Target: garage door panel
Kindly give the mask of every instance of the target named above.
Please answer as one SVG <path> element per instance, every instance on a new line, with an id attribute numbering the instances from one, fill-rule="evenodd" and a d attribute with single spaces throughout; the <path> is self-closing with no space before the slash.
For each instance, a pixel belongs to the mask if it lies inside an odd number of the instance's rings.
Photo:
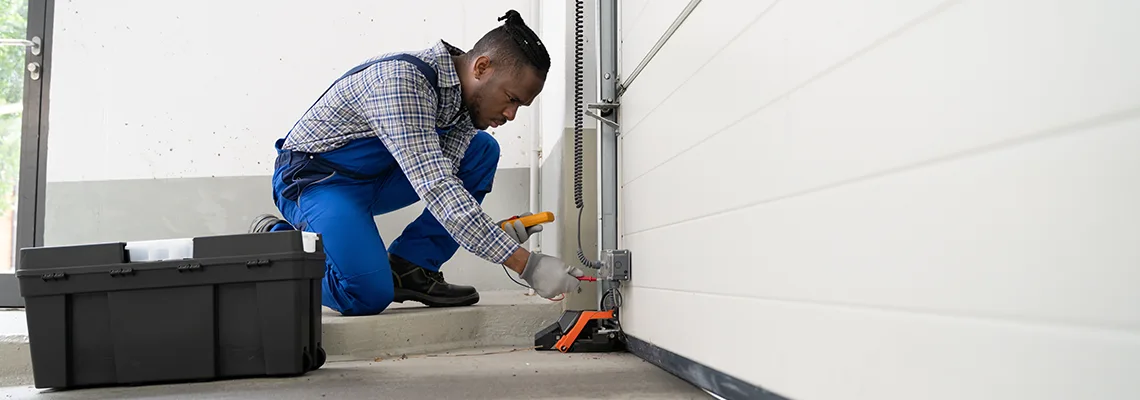
<path id="1" fill-rule="evenodd" d="M 649 65 L 623 96 L 622 115 L 623 131 L 629 146 L 658 146 L 652 154 L 632 154 L 627 161 L 627 179 L 633 179 L 704 139 L 767 105 L 820 72 L 936 7 L 940 1 L 879 0 L 868 2 L 840 2 L 818 0 L 803 2 L 780 2 L 705 65 L 701 55 L 717 47 L 718 35 L 696 33 L 710 30 L 705 25 L 714 24 L 713 32 L 725 31 L 717 22 L 697 22 L 698 14 L 707 5 L 703 1 L 688 21 Z M 715 14 L 717 18 L 735 11 L 718 9 Z"/>
<path id="2" fill-rule="evenodd" d="M 624 132 L 633 132 L 643 117 L 648 114 L 675 90 L 691 77 L 752 23 L 759 18 L 767 23 L 768 18 L 761 15 L 775 2 L 771 0 L 748 2 L 728 0 L 703 0 L 632 83 L 624 94 L 620 117 Z M 625 45 L 639 39 L 648 42 L 643 51 L 623 49 L 623 67 L 621 75 L 625 81 L 666 29 L 654 33 L 642 33 L 628 39 Z M 698 120 L 690 116 L 674 114 L 672 120 L 676 123 Z M 668 27 L 683 8 L 683 3 L 681 9 L 676 10 L 664 28 Z M 749 69 L 749 65 L 738 65 L 736 73 Z M 705 98 L 709 102 L 718 102 L 717 98 Z"/>
<path id="3" fill-rule="evenodd" d="M 619 27 L 622 41 L 631 34 L 636 35 L 649 33 L 638 29 L 640 18 L 651 3 L 649 0 L 623 0 L 618 2 L 619 12 Z M 589 12 L 594 10 L 586 10 Z"/>
<path id="4" fill-rule="evenodd" d="M 860 163 L 854 173 L 977 146 L 1138 104 L 1134 94 L 1140 91 L 1140 76 L 1130 71 L 1140 70 L 1140 48 L 1126 45 L 1127 38 L 1140 36 L 1140 26 L 1131 23 L 1133 12 L 1099 10 L 1110 17 L 1094 18 L 1102 4 L 1070 3 L 1041 7 L 1022 1 L 962 3 L 953 7 L 803 87 L 793 95 L 803 104 L 793 109 L 800 134 L 820 140 L 818 159 Z M 654 145 L 653 151 L 626 150 L 624 182 L 632 181 L 744 116 L 770 105 L 765 94 L 775 96 L 799 84 L 798 78 L 775 80 L 769 77 L 739 78 L 720 65 L 735 65 L 752 56 L 734 51 L 732 46 L 684 86 L 624 139 L 628 150 Z M 721 97 L 729 80 L 730 75 L 746 95 L 706 106 L 707 99 Z M 827 66 L 805 64 L 788 57 L 787 77 Z M 752 52 L 763 52 L 773 35 L 760 35 Z M 880 140 L 903 143 L 879 148 Z M 1069 26 L 1075 31 L 1059 30 L 1055 26 Z M 623 108 L 637 100 L 623 99 Z M 802 45 L 789 43 L 787 52 Z M 771 13 L 774 19 L 783 2 Z M 676 123 L 682 114 L 687 124 Z"/>
<path id="5" fill-rule="evenodd" d="M 621 64 L 625 71 L 632 71 L 655 44 L 656 42 L 688 4 L 690 0 L 657 0 L 653 1 L 618 2 L 621 12 L 620 30 L 621 34 L 621 51 L 619 55 Z"/>
<path id="6" fill-rule="evenodd" d="M 624 236 L 624 245 L 633 251 L 640 267 L 635 283 L 641 286 L 755 297 L 870 305 L 1014 319 L 1054 321 L 1140 330 L 1140 292 L 1134 289 L 1140 278 L 1140 214 L 1140 187 L 1130 182 L 1140 182 L 1140 119 L 949 160 L 880 177 L 865 179 Z M 623 211 L 630 220 L 648 218 L 638 213 L 676 213 L 685 208 L 674 199 L 687 195 L 691 205 L 725 205 L 718 192 L 703 197 L 704 181 L 693 180 L 670 187 L 626 186 Z M 757 170 L 774 172 L 741 177 L 741 191 L 791 183 L 802 165 L 772 163 L 756 160 Z M 718 169 L 691 163 L 692 171 Z"/>
<path id="7" fill-rule="evenodd" d="M 623 177 L 627 190 L 656 192 L 675 182 L 686 182 L 686 191 L 657 199 L 643 212 L 633 208 L 627 216 L 627 232 L 635 232 L 860 177 L 1054 129 L 1059 126 L 1140 105 L 1140 76 L 1129 71 L 1140 70 L 1140 47 L 1127 55 L 1099 43 L 1097 37 L 1062 33 L 1069 41 L 1042 33 L 1058 20 L 1034 22 L 1040 29 L 993 34 L 992 30 L 977 33 L 962 26 L 990 26 L 993 11 L 963 5 L 825 76 L 780 101 L 774 103 L 679 155 L 675 149 L 689 144 L 733 114 L 735 105 L 702 106 L 698 103 L 666 102 L 660 115 L 690 114 L 698 116 L 702 124 L 670 124 L 668 119 L 653 116 L 642 125 L 653 128 L 624 137 Z M 1131 28 L 1123 19 L 1101 22 L 1109 28 L 1132 29 L 1140 36 L 1140 26 Z M 1104 73 L 1091 76 L 1082 72 L 1084 62 L 1095 62 Z M 727 182 L 740 189 L 739 195 L 721 195 Z M 1081 63 L 1072 63 L 1069 54 L 1081 54 Z M 761 179 L 765 184 L 744 184 Z M 780 85 L 771 80 L 765 87 Z M 1057 43 L 1049 47 L 1038 41 Z"/>
<path id="8" fill-rule="evenodd" d="M 805 185 L 818 184 L 818 180 L 810 180 L 811 171 L 792 172 L 799 168 L 813 168 L 813 164 L 801 161 L 810 158 L 810 154 L 798 153 L 796 146 L 795 136 L 789 134 L 787 126 L 788 102 L 780 101 L 722 134 L 714 136 L 705 143 L 677 156 L 648 173 L 623 186 L 625 206 L 621 211 L 625 218 L 624 233 L 634 234 L 770 199 Z M 625 154 L 648 154 L 625 145 Z M 682 125 L 671 129 L 686 130 Z M 652 201 L 645 201 L 648 196 L 654 196 Z"/>
<path id="9" fill-rule="evenodd" d="M 1140 357 L 1140 339 L 1136 334 L 920 314 L 903 312 L 775 301 L 634 287 L 628 288 L 622 323 L 629 334 L 789 398 L 804 400 L 860 398 L 888 400 L 1031 399 L 1130 399 L 1140 388 L 1140 381 L 1134 380 L 1135 363 Z"/>

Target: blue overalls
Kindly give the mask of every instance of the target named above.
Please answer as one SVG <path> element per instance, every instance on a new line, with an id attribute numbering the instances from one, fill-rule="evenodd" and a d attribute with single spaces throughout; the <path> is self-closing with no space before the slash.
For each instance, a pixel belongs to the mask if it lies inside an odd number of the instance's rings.
<path id="1" fill-rule="evenodd" d="M 436 271 L 456 253 L 459 245 L 426 208 L 386 249 L 373 217 L 404 208 L 421 200 L 380 138 L 371 137 L 351 141 L 342 147 L 328 152 L 315 154 L 283 150 L 284 138 L 276 141 L 277 156 L 272 180 L 274 201 L 288 224 L 278 224 L 273 230 L 299 229 L 321 234 L 326 255 L 326 270 L 323 279 L 322 304 L 346 315 L 368 315 L 381 313 L 393 301 L 394 289 L 388 258 L 388 251 L 426 269 Z M 500 154 L 499 144 L 489 133 L 479 131 L 471 141 L 460 163 L 458 175 L 466 188 L 480 204 L 491 189 Z M 376 62 L 399 60 L 414 63 L 427 78 L 433 88 L 438 86 L 434 69 L 416 57 L 401 54 L 358 66 L 337 80 L 357 72 Z M 442 135 L 448 131 L 436 129 Z"/>

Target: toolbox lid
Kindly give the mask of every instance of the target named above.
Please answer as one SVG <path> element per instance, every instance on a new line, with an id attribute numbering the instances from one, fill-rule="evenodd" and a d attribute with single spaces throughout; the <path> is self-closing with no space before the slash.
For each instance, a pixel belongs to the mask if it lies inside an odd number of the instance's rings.
<path id="1" fill-rule="evenodd" d="M 194 238 L 181 238 L 177 239 L 169 239 L 126 242 L 125 247 L 128 253 L 128 262 L 147 262 L 190 259 L 194 258 Z M 302 250 L 307 253 L 315 253 L 318 234 L 312 232 L 301 232 Z"/>
<path id="2" fill-rule="evenodd" d="M 319 235 L 311 232 L 283 231 L 266 233 L 210 236 L 191 238 L 170 239 L 27 248 L 21 249 L 21 260 L 17 275 L 24 271 L 72 267 L 81 267 L 135 263 L 146 263 L 220 257 L 251 256 L 296 252 L 311 253 L 324 252 L 319 242 Z"/>

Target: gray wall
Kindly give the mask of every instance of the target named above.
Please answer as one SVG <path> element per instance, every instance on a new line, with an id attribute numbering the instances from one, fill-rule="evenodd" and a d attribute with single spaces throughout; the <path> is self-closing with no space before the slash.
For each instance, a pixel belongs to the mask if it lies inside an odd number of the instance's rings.
<path id="1" fill-rule="evenodd" d="M 191 237 L 245 232 L 252 218 L 262 213 L 279 214 L 271 201 L 270 176 L 230 177 L 64 182 L 49 182 L 46 189 L 45 244 L 50 246 L 115 241 L 128 241 Z M 524 168 L 499 169 L 493 191 L 485 198 L 484 208 L 494 218 L 516 215 L 529 209 L 529 170 Z M 505 276 L 501 266 L 479 259 L 461 248 L 452 260 L 443 266 L 448 281 L 473 285 L 481 290 L 522 289 Z M 421 202 L 376 219 L 382 236 L 388 244 L 424 210 Z"/>
<path id="2" fill-rule="evenodd" d="M 544 245 L 543 253 L 559 256 L 572 265 L 581 265 L 577 259 L 578 239 L 578 211 L 575 207 L 574 196 L 574 135 L 573 128 L 567 128 L 559 141 L 555 144 L 540 168 L 543 188 L 558 188 L 551 193 L 542 193 L 542 202 L 544 210 L 555 212 L 556 218 L 557 239 L 555 246 Z M 595 150 L 597 145 L 596 129 L 583 129 L 583 198 L 584 202 L 581 227 L 581 240 L 584 254 L 591 259 L 596 259 L 597 249 L 597 155 Z M 596 283 L 583 282 L 581 293 L 568 295 L 565 301 L 565 309 L 594 309 L 597 305 Z M 587 274 L 596 275 L 595 271 L 587 269 Z"/>

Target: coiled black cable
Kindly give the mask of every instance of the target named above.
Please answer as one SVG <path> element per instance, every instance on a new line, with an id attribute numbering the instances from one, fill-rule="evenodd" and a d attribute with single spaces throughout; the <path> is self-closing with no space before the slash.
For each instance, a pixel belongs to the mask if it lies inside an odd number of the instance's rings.
<path id="1" fill-rule="evenodd" d="M 584 113 L 583 94 L 584 22 L 584 0 L 576 0 L 575 7 L 575 46 L 574 53 L 575 57 L 574 78 L 574 186 L 575 206 L 578 210 L 577 241 L 577 255 L 580 262 L 586 267 L 596 269 L 600 268 L 600 263 L 588 259 L 583 252 L 581 241 L 581 222 L 584 208 L 583 191 L 583 117 Z"/>

